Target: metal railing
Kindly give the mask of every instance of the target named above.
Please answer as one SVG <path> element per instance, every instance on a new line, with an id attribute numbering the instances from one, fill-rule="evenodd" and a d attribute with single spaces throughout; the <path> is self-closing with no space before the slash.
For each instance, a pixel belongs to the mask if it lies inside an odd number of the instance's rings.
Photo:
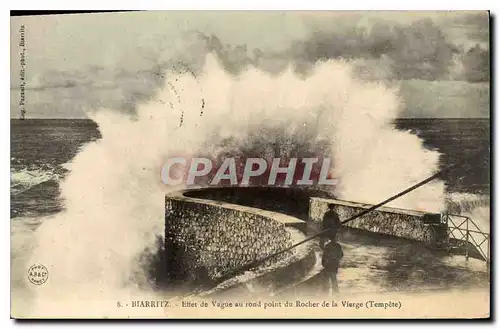
<path id="1" fill-rule="evenodd" d="M 466 216 L 444 213 L 442 216 L 443 223 L 447 224 L 448 228 L 448 237 L 460 241 L 464 242 L 466 260 L 468 259 L 471 246 L 471 244 L 487 263 L 489 266 L 490 260 L 490 234 L 482 231 L 473 220 Z"/>
<path id="2" fill-rule="evenodd" d="M 260 259 L 257 259 L 244 265 L 234 269 L 215 281 L 213 284 L 217 285 L 229 278 L 243 273 L 246 271 L 252 270 L 266 261 L 295 248 L 313 239 L 315 239 L 323 235 L 331 229 L 324 229 L 291 246 L 266 256 Z M 453 168 L 466 162 L 449 165 L 425 179 L 421 181 L 393 196 L 385 200 L 346 219 L 341 222 L 343 225 L 365 215 L 382 206 L 430 182 L 439 177 L 444 173 L 449 171 L 452 167 Z M 487 256 L 486 258 L 489 267 L 489 234 L 488 236 L 488 247 Z M 445 215 L 447 221 L 449 221 L 449 215 Z M 469 233 L 466 234 L 469 236 Z"/>
<path id="3" fill-rule="evenodd" d="M 327 228 L 314 234 L 288 247 L 259 259 L 250 262 L 227 273 L 216 281 L 216 285 L 230 278 L 257 267 L 264 262 L 292 249 L 311 240 L 318 238 L 331 230 L 331 228 Z M 444 172 L 445 172 L 454 166 L 452 165 L 415 184 L 395 195 L 379 203 L 361 211 L 358 213 L 342 221 L 341 224 L 343 225 L 367 214 L 396 199 L 426 184 L 439 177 Z"/>

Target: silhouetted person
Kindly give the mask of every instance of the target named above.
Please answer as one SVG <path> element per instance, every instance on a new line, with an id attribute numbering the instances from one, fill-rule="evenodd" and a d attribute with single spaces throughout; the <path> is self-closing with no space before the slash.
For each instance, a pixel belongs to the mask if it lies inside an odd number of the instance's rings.
<path id="1" fill-rule="evenodd" d="M 342 225 L 338 214 L 334 210 L 335 205 L 330 203 L 329 208 L 323 217 L 321 230 L 330 229 L 322 235 L 320 239 L 320 245 L 322 249 L 325 244 L 327 239 L 332 242 L 336 242 L 336 237 L 339 229 L 341 225 Z"/>
<path id="2" fill-rule="evenodd" d="M 340 262 L 343 257 L 342 247 L 336 242 L 329 241 L 323 248 L 322 263 L 323 268 L 322 272 L 322 276 L 323 292 L 325 292 L 329 295 L 331 295 L 338 292 L 338 285 L 337 278 L 338 270 L 340 266 Z"/>

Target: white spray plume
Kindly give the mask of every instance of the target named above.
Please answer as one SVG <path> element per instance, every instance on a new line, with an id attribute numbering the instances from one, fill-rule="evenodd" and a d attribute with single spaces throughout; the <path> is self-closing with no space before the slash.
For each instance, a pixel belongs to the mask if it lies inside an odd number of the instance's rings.
<path id="1" fill-rule="evenodd" d="M 334 175 L 340 182 L 335 192 L 342 199 L 371 203 L 376 203 L 385 199 L 432 174 L 438 167 L 439 153 L 426 150 L 417 136 L 394 129 L 391 124 L 398 115 L 400 104 L 396 91 L 377 83 L 360 81 L 352 78 L 350 65 L 332 60 L 318 65 L 308 78 L 299 77 L 290 69 L 275 77 L 251 67 L 237 77 L 229 75 L 220 67 L 215 58 L 209 54 L 203 71 L 196 75 L 185 73 L 169 74 L 167 83 L 154 100 L 138 106 L 135 118 L 114 111 L 100 110 L 92 117 L 98 124 L 103 138 L 84 147 L 71 162 L 71 172 L 60 186 L 66 209 L 55 217 L 46 219 L 36 232 L 37 243 L 31 259 L 31 263 L 41 263 L 48 267 L 50 275 L 48 283 L 33 288 L 36 297 L 32 315 L 81 315 L 110 316 L 124 313 L 116 305 L 116 301 L 150 297 L 155 293 L 138 288 L 140 277 L 141 269 L 137 267 L 136 257 L 146 248 L 154 245 L 156 235 L 163 233 L 165 187 L 161 182 L 161 169 L 167 157 L 182 155 L 193 156 L 205 151 L 215 155 L 225 150 L 219 142 L 227 137 L 247 144 L 266 127 L 281 127 L 292 138 L 298 138 L 302 131 L 307 131 L 308 145 L 313 145 L 315 141 L 328 141 L 334 164 Z M 391 203 L 392 206 L 433 211 L 443 210 L 444 184 L 437 180 Z M 153 313 L 163 310 L 148 309 Z"/>

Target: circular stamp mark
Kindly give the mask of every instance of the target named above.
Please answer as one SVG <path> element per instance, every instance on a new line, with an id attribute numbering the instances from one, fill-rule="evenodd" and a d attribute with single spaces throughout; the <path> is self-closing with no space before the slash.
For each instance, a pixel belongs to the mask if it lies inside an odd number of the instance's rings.
<path id="1" fill-rule="evenodd" d="M 48 279 L 49 274 L 47 269 L 44 265 L 40 264 L 34 264 L 29 268 L 28 273 L 28 279 L 32 284 L 37 285 L 41 285 L 45 283 Z"/>

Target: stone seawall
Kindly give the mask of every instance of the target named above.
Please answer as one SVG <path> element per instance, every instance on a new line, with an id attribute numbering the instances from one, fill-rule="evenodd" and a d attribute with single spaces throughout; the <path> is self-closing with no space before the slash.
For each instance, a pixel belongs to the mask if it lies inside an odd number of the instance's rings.
<path id="1" fill-rule="evenodd" d="M 291 188 L 279 187 L 262 187 L 251 186 L 247 187 L 222 187 L 208 188 L 196 190 L 189 190 L 184 193 L 185 196 L 207 200 L 223 201 L 228 203 L 266 210 L 276 213 L 280 213 L 292 216 L 307 221 L 309 214 L 309 199 L 312 197 L 333 198 L 334 196 L 325 191 L 318 190 L 310 188 L 301 188 L 295 187 Z"/>
<path id="2" fill-rule="evenodd" d="M 174 283 L 192 283 L 199 288 L 206 282 L 207 288 L 217 281 L 228 278 L 236 269 L 281 250 L 319 231 L 322 218 L 329 205 L 333 203 L 342 220 L 346 219 L 372 206 L 365 204 L 345 201 L 323 196 L 323 192 L 278 188 L 203 188 L 195 190 L 186 190 L 167 194 L 165 201 L 165 243 L 167 274 Z M 347 224 L 348 231 L 359 237 L 370 235 L 384 235 L 399 239 L 411 239 L 434 247 L 447 242 L 447 226 L 440 221 L 440 215 L 422 212 L 385 207 L 380 208 Z M 296 254 L 297 248 L 272 259 L 260 266 L 257 272 L 261 274 L 268 271 L 284 274 L 268 276 L 287 282 L 287 269 L 295 263 L 300 269 L 297 273 L 305 273 L 311 270 L 311 266 L 307 260 L 315 247 L 316 241 L 311 241 L 305 245 L 308 251 Z M 300 232 L 303 236 L 290 237 L 290 229 Z M 239 285 L 240 289 L 245 289 L 245 285 Z"/>
<path id="3" fill-rule="evenodd" d="M 369 213 L 346 224 L 347 227 L 354 228 L 360 230 L 389 235 L 423 242 L 430 245 L 437 246 L 447 241 L 447 225 L 440 222 L 440 214 L 436 214 L 388 207 L 381 207 Z M 332 199 L 316 198 L 314 197 L 310 199 L 310 208 L 308 228 L 309 233 L 313 234 L 320 231 L 320 226 L 323 215 L 327 211 L 329 203 L 334 205 L 334 210 L 338 213 L 341 220 L 347 219 L 372 206 L 367 204 L 358 203 Z"/>
<path id="4" fill-rule="evenodd" d="M 239 267 L 283 249 L 292 244 L 290 233 L 285 229 L 285 225 L 301 221 L 293 217 L 248 207 L 209 200 L 198 199 L 186 197 L 181 193 L 167 195 L 165 206 L 165 232 L 166 248 L 169 253 L 168 265 L 171 269 L 170 274 L 176 279 L 196 281 L 213 280 L 223 277 L 235 269 Z M 273 263 L 279 261 L 289 255 L 285 253 L 269 261 Z M 261 266 L 270 265 L 265 263 Z"/>

